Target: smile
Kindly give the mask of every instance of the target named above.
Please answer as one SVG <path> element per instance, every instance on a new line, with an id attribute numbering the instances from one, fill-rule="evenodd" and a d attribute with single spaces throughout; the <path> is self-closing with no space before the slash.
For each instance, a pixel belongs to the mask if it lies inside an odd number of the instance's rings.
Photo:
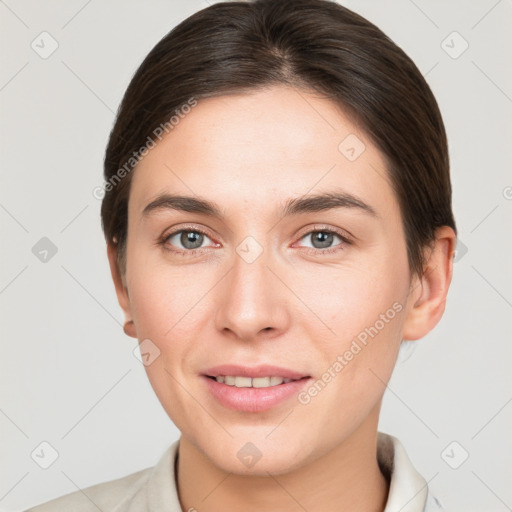
<path id="1" fill-rule="evenodd" d="M 239 388 L 266 388 L 288 383 L 296 379 L 285 378 L 277 376 L 258 377 L 254 378 L 243 376 L 221 376 L 213 377 L 217 382 L 232 386 Z"/>

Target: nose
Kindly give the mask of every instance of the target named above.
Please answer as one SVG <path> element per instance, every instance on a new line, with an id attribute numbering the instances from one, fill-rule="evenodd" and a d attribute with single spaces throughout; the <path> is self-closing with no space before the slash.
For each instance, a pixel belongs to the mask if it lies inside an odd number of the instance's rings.
<path id="1" fill-rule="evenodd" d="M 290 317 L 288 305 L 290 298 L 286 296 L 286 289 L 276 276 L 276 266 L 272 261 L 271 255 L 264 250 L 254 261 L 247 260 L 238 253 L 234 254 L 232 269 L 224 279 L 222 285 L 218 290 L 216 312 L 216 327 L 225 334 L 228 333 L 234 338 L 247 341 L 253 341 L 259 338 L 271 338 L 277 336 L 289 327 Z"/>

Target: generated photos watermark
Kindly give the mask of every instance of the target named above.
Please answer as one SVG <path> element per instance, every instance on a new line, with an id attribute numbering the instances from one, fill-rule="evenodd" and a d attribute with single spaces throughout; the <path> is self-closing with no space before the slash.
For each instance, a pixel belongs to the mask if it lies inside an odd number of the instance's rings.
<path id="1" fill-rule="evenodd" d="M 298 394 L 298 399 L 299 403 L 306 405 L 324 389 L 368 344 L 374 338 L 383 330 L 386 325 L 390 323 L 403 308 L 402 303 L 396 302 L 384 313 L 380 314 L 378 319 L 369 327 L 367 327 L 354 337 L 350 346 L 342 355 L 338 355 L 336 359 L 326 370 L 319 379 L 316 380 L 310 387 Z"/>
<path id="2" fill-rule="evenodd" d="M 155 139 L 161 140 L 164 136 L 172 131 L 179 124 L 181 120 L 185 118 L 198 103 L 194 97 L 191 97 L 186 103 L 182 104 L 166 122 L 162 123 L 153 130 L 152 135 L 148 135 L 145 144 L 141 146 L 138 150 L 133 152 L 131 157 L 101 186 L 97 186 L 92 190 L 92 194 L 97 200 L 102 200 L 106 193 L 114 189 L 135 167 L 149 152 L 152 149 L 156 146 L 157 142 Z"/>

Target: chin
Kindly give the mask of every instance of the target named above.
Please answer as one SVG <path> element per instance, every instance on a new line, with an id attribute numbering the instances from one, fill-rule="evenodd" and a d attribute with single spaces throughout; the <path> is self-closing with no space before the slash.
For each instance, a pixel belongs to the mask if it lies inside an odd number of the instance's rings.
<path id="1" fill-rule="evenodd" d="M 225 440 L 216 446 L 212 446 L 211 440 L 205 440 L 202 450 L 215 466 L 223 471 L 239 475 L 262 476 L 285 474 L 302 465 L 307 457 L 304 448 L 306 444 L 303 436 L 297 436 L 296 442 L 289 435 L 285 444 L 281 439 L 265 439 L 269 432 L 259 435 L 239 436 Z"/>

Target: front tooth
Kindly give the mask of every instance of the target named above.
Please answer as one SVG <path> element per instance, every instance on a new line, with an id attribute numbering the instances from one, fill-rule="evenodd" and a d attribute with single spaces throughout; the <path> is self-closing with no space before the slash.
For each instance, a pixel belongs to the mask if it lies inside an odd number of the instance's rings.
<path id="1" fill-rule="evenodd" d="M 276 376 L 267 377 L 253 378 L 242 376 L 217 376 L 216 378 L 217 382 L 223 383 L 227 385 L 234 386 L 241 388 L 246 387 L 262 388 L 274 386 L 289 382 L 293 379 L 284 378 Z"/>
<path id="2" fill-rule="evenodd" d="M 254 378 L 252 379 L 252 383 L 253 387 L 257 388 L 266 387 L 270 386 L 270 377 L 262 377 L 260 378 Z"/>
<path id="3" fill-rule="evenodd" d="M 241 387 L 252 387 L 252 378 L 248 377 L 237 376 L 236 378 L 235 376 L 235 386 L 240 388 Z"/>

